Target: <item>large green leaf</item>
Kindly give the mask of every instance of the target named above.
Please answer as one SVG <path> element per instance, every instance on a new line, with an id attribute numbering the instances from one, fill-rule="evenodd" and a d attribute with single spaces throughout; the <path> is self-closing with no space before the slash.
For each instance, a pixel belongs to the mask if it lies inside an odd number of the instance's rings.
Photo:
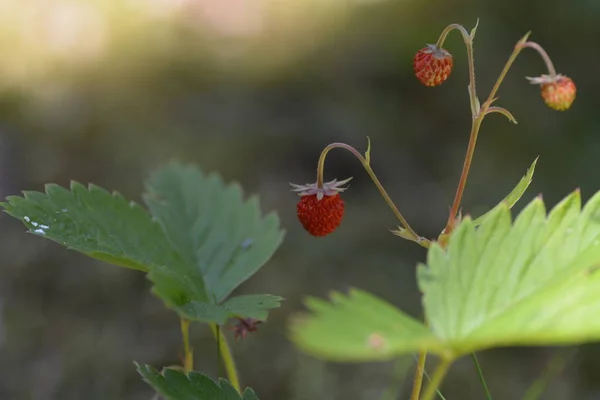
<path id="1" fill-rule="evenodd" d="M 292 340 L 301 348 L 318 357 L 340 361 L 375 360 L 423 349 L 451 358 L 487 348 L 508 345 L 558 345 L 600 340 L 600 196 L 600 192 L 591 198 L 582 211 L 580 193 L 576 191 L 563 200 L 548 215 L 540 197 L 529 203 L 513 222 L 508 202 L 501 204 L 477 226 L 470 218 L 465 218 L 450 236 L 447 249 L 434 242 L 428 250 L 427 263 L 418 266 L 418 281 L 423 294 L 423 301 L 429 329 L 390 305 L 364 292 L 354 291 L 348 296 L 335 294 L 331 302 L 310 299 L 308 305 L 312 312 L 292 326 Z"/>
<path id="2" fill-rule="evenodd" d="M 501 205 L 476 229 L 473 221 L 466 219 L 451 236 L 447 251 L 436 244 L 429 249 L 427 263 L 418 267 L 418 280 L 424 295 L 424 306 L 432 331 L 456 354 L 462 354 L 485 348 L 504 345 L 570 344 L 600 339 L 600 273 L 600 193 L 596 194 L 582 210 L 579 191 L 572 193 L 547 215 L 540 197 L 531 202 L 512 223 L 508 204 Z"/>
<path id="3" fill-rule="evenodd" d="M 217 383 L 207 376 L 197 372 L 192 372 L 185 374 L 179 371 L 167 368 L 161 373 L 154 368 L 148 365 L 141 365 L 136 363 L 137 370 L 146 382 L 151 386 L 162 396 L 167 400 L 258 400 L 257 396 L 252 389 L 247 388 L 241 396 L 233 386 L 224 379 L 219 379 Z"/>
<path id="4" fill-rule="evenodd" d="M 265 319 L 269 308 L 278 307 L 282 298 L 269 295 L 241 296 L 226 300 L 231 291 L 254 273 L 268 260 L 280 243 L 283 236 L 277 216 L 272 214 L 262 219 L 256 197 L 243 203 L 241 191 L 238 185 L 225 186 L 215 174 L 207 178 L 196 168 L 171 164 L 157 173 L 149 185 L 150 192 L 146 197 L 158 222 L 137 204 L 130 203 L 117 193 L 112 194 L 94 185 L 88 187 L 72 182 L 71 190 L 52 184 L 46 185 L 46 193 L 24 191 L 24 197 L 9 196 L 6 203 L 0 203 L 7 213 L 19 219 L 34 233 L 106 262 L 147 272 L 154 285 L 154 291 L 170 307 L 186 318 L 222 324 L 230 317 Z"/>
<path id="5" fill-rule="evenodd" d="M 538 158 L 536 158 L 531 165 L 525 174 L 518 183 L 508 195 L 504 198 L 500 204 L 506 204 L 511 209 L 523 195 L 530 184 L 532 182 L 533 176 Z M 484 220 L 486 218 L 493 213 L 493 212 L 498 206 L 474 220 L 474 225 L 480 225 Z"/>
<path id="6" fill-rule="evenodd" d="M 85 186 L 73 181 L 69 190 L 54 184 L 47 184 L 44 193 L 30 191 L 24 192 L 24 197 L 9 196 L 6 203 L 0 203 L 7 213 L 23 222 L 30 232 L 49 239 L 98 259 L 122 266 L 147 271 L 151 265 L 181 265 L 183 261 L 170 247 L 160 226 L 152 220 L 149 214 L 135 203 L 130 203 L 117 193 L 112 194 L 94 185 Z"/>
<path id="7" fill-rule="evenodd" d="M 423 324 L 402 312 L 388 303 L 364 291 L 354 289 L 347 295 L 334 292 L 331 296 L 331 302 L 311 298 L 307 299 L 307 306 L 312 313 L 308 315 L 301 315 L 295 319 L 291 329 L 291 340 L 302 350 L 317 357 L 337 361 L 368 361 L 389 359 L 401 354 L 427 349 L 433 352 L 443 352 L 443 345 Z"/>
<path id="8" fill-rule="evenodd" d="M 173 163 L 157 171 L 147 183 L 144 198 L 151 212 L 160 222 L 171 244 L 185 260 L 185 268 L 169 273 L 170 286 L 176 286 L 191 300 L 189 283 L 203 281 L 212 301 L 218 303 L 225 299 L 235 288 L 254 274 L 271 257 L 282 241 L 284 233 L 279 227 L 279 218 L 273 213 L 262 218 L 257 197 L 244 201 L 241 187 L 236 184 L 225 185 L 217 174 L 205 175 L 197 168 Z M 151 279 L 158 283 L 162 278 L 163 270 L 151 274 Z M 172 292 L 174 288 L 159 287 L 159 293 Z"/>

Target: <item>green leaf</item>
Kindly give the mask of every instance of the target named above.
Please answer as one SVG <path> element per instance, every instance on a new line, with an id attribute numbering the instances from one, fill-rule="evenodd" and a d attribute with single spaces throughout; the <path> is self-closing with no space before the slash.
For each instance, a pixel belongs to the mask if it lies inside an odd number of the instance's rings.
<path id="1" fill-rule="evenodd" d="M 256 273 L 271 257 L 282 241 L 284 233 L 279 227 L 279 218 L 273 213 L 263 217 L 256 196 L 244 201 L 241 188 L 238 184 L 225 185 L 217 174 L 205 175 L 198 168 L 173 163 L 155 172 L 146 184 L 144 199 L 153 215 L 161 224 L 169 242 L 186 262 L 173 268 L 159 268 L 150 272 L 149 277 L 155 284 L 154 292 L 182 314 L 197 320 L 222 321 L 225 316 L 240 312 L 245 316 L 259 315 L 264 318 L 266 308 L 279 305 L 280 298 L 264 297 L 254 303 L 249 302 L 242 307 L 238 301 L 232 298 L 233 303 L 220 304 L 236 287 Z M 208 294 L 208 300 L 199 295 L 205 288 Z"/>
<path id="2" fill-rule="evenodd" d="M 428 250 L 427 265 L 420 265 L 418 269 L 419 285 L 424 294 L 423 301 L 428 321 L 433 332 L 456 356 L 492 347 L 507 345 L 549 345 L 578 343 L 600 339 L 600 272 L 600 191 L 591 199 L 582 211 L 580 193 L 576 191 L 562 201 L 547 215 L 540 197 L 531 202 L 512 223 L 508 204 L 499 205 L 476 230 L 474 222 L 467 218 L 462 222 L 451 236 L 446 251 L 436 243 Z"/>
<path id="3" fill-rule="evenodd" d="M 473 221 L 474 225 L 479 225 L 490 215 L 499 207 L 503 204 L 507 204 L 509 208 L 512 208 L 516 203 L 523 195 L 526 190 L 529 186 L 532 181 L 537 161 L 538 161 L 539 157 L 537 157 L 534 161 L 529 168 L 526 173 L 515 187 L 502 201 L 499 205 Z"/>
<path id="4" fill-rule="evenodd" d="M 206 177 L 196 168 L 171 164 L 157 173 L 148 185 L 149 193 L 144 197 L 156 215 L 154 220 L 140 205 L 126 201 L 118 192 L 112 194 L 94 185 L 84 186 L 76 182 L 71 183 L 71 190 L 52 184 L 46 185 L 46 193 L 24 191 L 24 197 L 9 196 L 6 203 L 0 203 L 7 213 L 21 220 L 31 232 L 98 259 L 114 264 L 147 272 L 154 285 L 153 291 L 170 307 L 189 319 L 223 324 L 231 317 L 266 319 L 268 309 L 278 307 L 282 298 L 269 295 L 242 296 L 225 301 L 232 290 L 255 273 L 271 256 L 283 239 L 283 231 L 279 229 L 279 221 L 275 213 L 262 218 L 256 197 L 244 202 L 239 184 L 226 186 L 216 175 Z"/>
<path id="5" fill-rule="evenodd" d="M 414 352 L 426 348 L 435 353 L 443 351 L 443 346 L 425 325 L 409 316 L 388 303 L 364 291 L 353 289 L 346 295 L 334 292 L 331 296 L 331 302 L 310 298 L 306 303 L 312 314 L 298 316 L 292 324 L 290 339 L 302 350 L 316 357 L 337 361 L 369 361 L 390 359 L 404 353 Z"/>
<path id="6" fill-rule="evenodd" d="M 241 396 L 233 386 L 224 379 L 220 379 L 216 382 L 207 376 L 197 372 L 191 372 L 187 374 L 173 369 L 164 368 L 162 374 L 149 365 L 142 365 L 135 363 L 137 370 L 146 382 L 158 393 L 167 400 L 258 400 L 257 396 L 252 389 L 247 388 Z"/>
<path id="7" fill-rule="evenodd" d="M 5 203 L 0 204 L 8 214 L 22 221 L 31 233 L 47 238 L 87 255 L 116 265 L 147 271 L 151 265 L 182 265 L 182 260 L 170 247 L 160 226 L 152 220 L 149 214 L 137 204 L 129 202 L 118 193 L 111 194 L 98 186 L 91 185 L 87 188 L 79 183 L 71 182 L 71 191 L 55 184 L 46 184 L 45 193 L 30 191 L 24 192 L 24 197 L 10 196 Z"/>

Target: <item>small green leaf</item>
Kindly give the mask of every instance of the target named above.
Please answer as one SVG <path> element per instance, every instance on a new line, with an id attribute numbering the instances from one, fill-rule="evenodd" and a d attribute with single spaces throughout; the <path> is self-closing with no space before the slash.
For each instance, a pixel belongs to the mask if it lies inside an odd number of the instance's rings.
<path id="1" fill-rule="evenodd" d="M 225 185 L 217 174 L 205 175 L 196 167 L 173 163 L 154 173 L 147 183 L 144 199 L 154 217 L 158 219 L 171 245 L 175 248 L 185 261 L 184 267 L 178 270 L 158 271 L 149 276 L 157 285 L 156 293 L 174 303 L 182 303 L 176 299 L 206 301 L 193 295 L 202 289 L 193 286 L 204 284 L 209 295 L 209 300 L 216 304 L 220 303 L 238 286 L 258 271 L 271 257 L 282 241 L 284 233 L 279 227 L 279 218 L 273 213 L 262 217 L 257 197 L 244 201 L 242 191 L 238 184 Z M 160 281 L 169 281 L 167 286 Z"/>
<path id="2" fill-rule="evenodd" d="M 418 281 L 424 296 L 423 301 L 428 321 L 433 332 L 454 354 L 459 355 L 497 346 L 510 345 L 549 345 L 578 343 L 600 339 L 600 320 L 597 316 L 600 309 L 600 198 L 600 191 L 582 208 L 578 190 L 566 198 L 547 215 L 542 200 L 538 198 L 531 202 L 512 223 L 508 204 L 503 204 L 493 210 L 477 229 L 473 221 L 466 217 L 451 236 L 446 251 L 435 243 L 428 251 L 427 264 L 418 267 Z"/>
<path id="3" fill-rule="evenodd" d="M 476 226 L 480 224 L 499 207 L 503 204 L 507 204 L 509 208 L 512 208 L 516 203 L 523 195 L 526 190 L 529 186 L 532 181 L 537 161 L 538 161 L 539 157 L 537 157 L 534 161 L 529 168 L 526 173 L 515 187 L 502 201 L 499 205 L 473 221 Z"/>
<path id="4" fill-rule="evenodd" d="M 29 191 L 24 193 L 24 197 L 16 196 L 9 196 L 6 202 L 0 204 L 8 214 L 22 221 L 31 233 L 41 236 L 97 259 L 121 266 L 146 271 L 153 265 L 180 265 L 183 261 L 170 247 L 160 226 L 154 222 L 146 211 L 136 204 L 128 201 L 118 193 L 111 194 L 98 186 L 91 185 L 87 188 L 79 183 L 71 182 L 71 191 L 55 184 L 45 185 L 46 193 Z"/>
<path id="5" fill-rule="evenodd" d="M 314 356 L 335 361 L 369 361 L 390 359 L 402 354 L 427 349 L 434 353 L 443 351 L 443 347 L 425 325 L 402 312 L 388 303 L 366 292 L 354 289 L 347 295 L 334 292 L 331 296 L 331 302 L 310 298 L 306 303 L 312 313 L 299 316 L 295 319 L 291 329 L 291 340 L 302 350 Z"/>
<path id="6" fill-rule="evenodd" d="M 167 400 L 258 400 L 257 396 L 252 389 L 247 388 L 241 396 L 231 384 L 224 379 L 220 379 L 216 382 L 207 376 L 197 372 L 191 372 L 187 374 L 173 369 L 165 368 L 161 374 L 154 368 L 148 365 L 142 365 L 135 363 L 137 370 L 143 378 L 153 389 Z"/>

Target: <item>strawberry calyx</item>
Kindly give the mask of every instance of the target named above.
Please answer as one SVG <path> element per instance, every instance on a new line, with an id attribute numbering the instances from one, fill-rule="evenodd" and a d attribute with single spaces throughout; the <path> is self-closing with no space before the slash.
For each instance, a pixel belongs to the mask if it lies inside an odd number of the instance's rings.
<path id="1" fill-rule="evenodd" d="M 318 187 L 317 182 L 303 185 L 299 185 L 291 183 L 289 184 L 293 187 L 292 191 L 297 192 L 299 196 L 305 196 L 316 195 L 316 199 L 321 200 L 325 196 L 333 196 L 348 189 L 348 187 L 343 187 L 353 178 L 351 177 L 341 181 L 336 180 L 338 179 L 323 183 L 322 187 Z"/>
<path id="2" fill-rule="evenodd" d="M 558 83 L 564 79 L 568 79 L 567 76 L 560 74 L 551 75 L 547 74 L 544 74 L 538 77 L 526 77 L 526 78 L 531 84 L 538 85 L 550 84 L 554 83 Z"/>
<path id="3" fill-rule="evenodd" d="M 445 59 L 448 58 L 452 58 L 452 57 L 451 53 L 444 49 L 434 44 L 427 44 L 426 47 L 421 50 L 422 53 L 426 54 L 430 54 L 435 58 L 439 60 Z"/>

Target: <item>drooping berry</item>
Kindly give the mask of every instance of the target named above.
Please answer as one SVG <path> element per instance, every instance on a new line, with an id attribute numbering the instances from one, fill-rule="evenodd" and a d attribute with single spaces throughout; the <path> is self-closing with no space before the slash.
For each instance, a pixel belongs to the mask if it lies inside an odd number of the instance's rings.
<path id="1" fill-rule="evenodd" d="M 321 237 L 328 235 L 337 229 L 341 222 L 344 215 L 345 208 L 344 203 L 339 193 L 347 189 L 342 186 L 349 182 L 351 178 L 339 182 L 335 180 L 325 183 L 319 188 L 316 183 L 304 185 L 290 184 L 294 187 L 293 191 L 298 192 L 301 198 L 297 205 L 297 215 L 300 222 L 306 231 L 314 236 Z"/>
<path id="2" fill-rule="evenodd" d="M 451 74 L 453 65 L 453 57 L 448 51 L 442 48 L 439 48 L 435 45 L 429 44 L 417 52 L 413 60 L 413 65 L 415 74 L 418 80 L 426 86 L 431 87 L 437 86 L 443 83 Z"/>
<path id="3" fill-rule="evenodd" d="M 551 108 L 558 111 L 564 111 L 570 108 L 576 97 L 576 86 L 572 79 L 566 76 L 559 74 L 553 77 L 549 75 L 544 75 L 534 78 L 528 78 L 532 84 L 539 84 L 541 87 L 541 95 L 545 103 Z"/>

